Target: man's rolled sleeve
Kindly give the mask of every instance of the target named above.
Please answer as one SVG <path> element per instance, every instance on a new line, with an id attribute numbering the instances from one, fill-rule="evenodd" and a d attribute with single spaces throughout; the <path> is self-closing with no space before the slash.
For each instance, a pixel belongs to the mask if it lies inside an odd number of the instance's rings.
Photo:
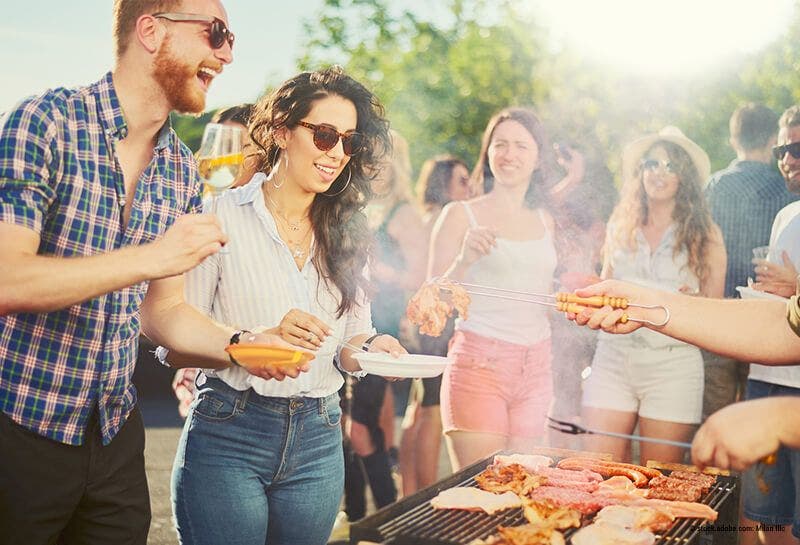
<path id="1" fill-rule="evenodd" d="M 57 168 L 54 164 L 58 155 L 55 142 L 56 128 L 49 111 L 44 106 L 40 99 L 31 99 L 20 104 L 15 109 L 4 116 L 0 130 L 0 221 L 19 225 L 40 233 L 48 210 L 56 198 L 55 190 L 52 186 L 52 174 Z"/>

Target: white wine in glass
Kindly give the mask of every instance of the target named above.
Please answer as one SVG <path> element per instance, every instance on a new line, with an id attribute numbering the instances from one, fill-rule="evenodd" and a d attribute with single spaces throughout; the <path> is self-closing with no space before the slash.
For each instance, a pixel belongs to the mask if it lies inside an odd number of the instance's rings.
<path id="1" fill-rule="evenodd" d="M 233 184 L 243 160 L 242 147 L 242 132 L 241 128 L 215 123 L 208 123 L 205 128 L 200 148 L 197 155 L 199 174 L 212 194 L 217 194 L 228 188 Z"/>
<path id="2" fill-rule="evenodd" d="M 241 128 L 215 123 L 208 123 L 205 128 L 200 148 L 197 153 L 198 171 L 205 184 L 210 206 L 205 211 L 216 214 L 216 201 L 220 193 L 233 185 L 243 161 L 242 146 L 242 132 Z"/>

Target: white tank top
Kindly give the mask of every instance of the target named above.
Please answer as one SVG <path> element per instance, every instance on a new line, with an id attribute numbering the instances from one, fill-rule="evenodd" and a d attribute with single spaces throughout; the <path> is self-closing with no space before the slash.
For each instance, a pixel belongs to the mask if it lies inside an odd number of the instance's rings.
<path id="1" fill-rule="evenodd" d="M 488 255 L 484 256 L 470 266 L 464 278 L 464 282 L 492 287 L 548 294 L 552 292 L 553 276 L 557 263 L 557 257 L 551 234 L 539 209 L 539 216 L 544 228 L 544 234 L 540 239 L 526 240 L 513 240 L 497 238 L 496 245 Z M 547 313 L 548 307 L 529 303 L 470 294 L 469 319 L 456 321 L 456 329 L 464 330 L 516 344 L 527 345 L 535 344 L 550 337 L 550 327 Z M 471 227 L 478 226 L 474 213 L 468 203 L 462 201 Z"/>

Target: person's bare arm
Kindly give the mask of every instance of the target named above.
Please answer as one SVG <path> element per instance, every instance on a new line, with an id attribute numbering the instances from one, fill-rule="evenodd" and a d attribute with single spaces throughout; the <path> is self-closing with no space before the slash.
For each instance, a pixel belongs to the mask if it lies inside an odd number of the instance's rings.
<path id="1" fill-rule="evenodd" d="M 777 451 L 780 445 L 790 448 L 800 448 L 800 398 L 792 397 L 769 397 L 732 404 L 711 415 L 696 434 L 692 444 L 692 462 L 700 467 L 711 466 L 742 471 L 767 456 Z"/>
<path id="2" fill-rule="evenodd" d="M 231 366 L 231 361 L 225 349 L 235 331 L 233 327 L 216 323 L 184 300 L 183 275 L 152 281 L 142 307 L 142 331 L 154 343 L 165 347 L 170 350 L 169 361 L 172 367 L 197 367 L 221 369 Z M 283 380 L 287 376 L 294 378 L 310 369 L 309 363 L 305 363 L 292 370 L 274 367 L 260 367 L 246 368 L 249 373 L 262 378 Z M 266 332 L 243 335 L 239 343 L 260 343 L 294 349 L 298 348 L 281 339 L 278 335 Z"/>
<path id="3" fill-rule="evenodd" d="M 95 256 L 66 258 L 37 255 L 40 236 L 31 229 L 8 223 L 0 223 L 0 315 L 24 312 L 41 313 L 55 311 L 146 280 L 166 277 L 181 273 L 195 266 L 207 256 L 217 251 L 226 240 L 215 218 L 209 215 L 188 215 L 180 217 L 163 237 L 153 243 L 128 247 Z"/>
<path id="4" fill-rule="evenodd" d="M 445 206 L 433 229 L 430 245 L 430 251 L 427 277 L 446 276 L 454 280 L 461 280 L 469 267 L 482 256 L 490 253 L 495 244 L 495 236 L 491 229 L 484 227 L 469 227 L 469 223 L 466 213 L 462 204 L 455 202 Z"/>
<path id="5" fill-rule="evenodd" d="M 608 280 L 575 292 L 580 296 L 605 295 L 628 298 L 629 302 L 647 305 L 663 305 L 670 311 L 670 321 L 663 327 L 648 327 L 678 339 L 734 359 L 774 365 L 794 365 L 800 358 L 800 339 L 791 328 L 786 318 L 786 303 L 778 301 L 710 299 L 660 291 L 616 280 Z M 570 315 L 578 324 L 612 333 L 628 333 L 643 326 L 637 322 L 618 323 L 624 312 L 632 317 L 647 319 L 657 323 L 663 321 L 664 313 L 661 309 L 641 309 L 633 306 L 623 310 L 604 307 L 600 309 L 587 308 L 577 315 Z"/>

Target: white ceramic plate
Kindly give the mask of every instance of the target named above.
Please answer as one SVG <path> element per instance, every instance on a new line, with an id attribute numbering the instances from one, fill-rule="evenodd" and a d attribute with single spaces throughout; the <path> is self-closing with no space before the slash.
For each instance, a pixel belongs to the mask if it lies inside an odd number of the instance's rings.
<path id="1" fill-rule="evenodd" d="M 787 299 L 778 295 L 770 293 L 764 292 L 745 286 L 737 286 L 736 289 L 739 292 L 742 299 L 766 299 L 783 301 L 787 301 Z"/>
<path id="2" fill-rule="evenodd" d="M 370 374 L 391 377 L 416 378 L 428 378 L 440 375 L 451 362 L 449 358 L 436 356 L 412 354 L 405 354 L 396 359 L 387 353 L 366 353 L 362 352 L 353 354 L 363 370 Z"/>

